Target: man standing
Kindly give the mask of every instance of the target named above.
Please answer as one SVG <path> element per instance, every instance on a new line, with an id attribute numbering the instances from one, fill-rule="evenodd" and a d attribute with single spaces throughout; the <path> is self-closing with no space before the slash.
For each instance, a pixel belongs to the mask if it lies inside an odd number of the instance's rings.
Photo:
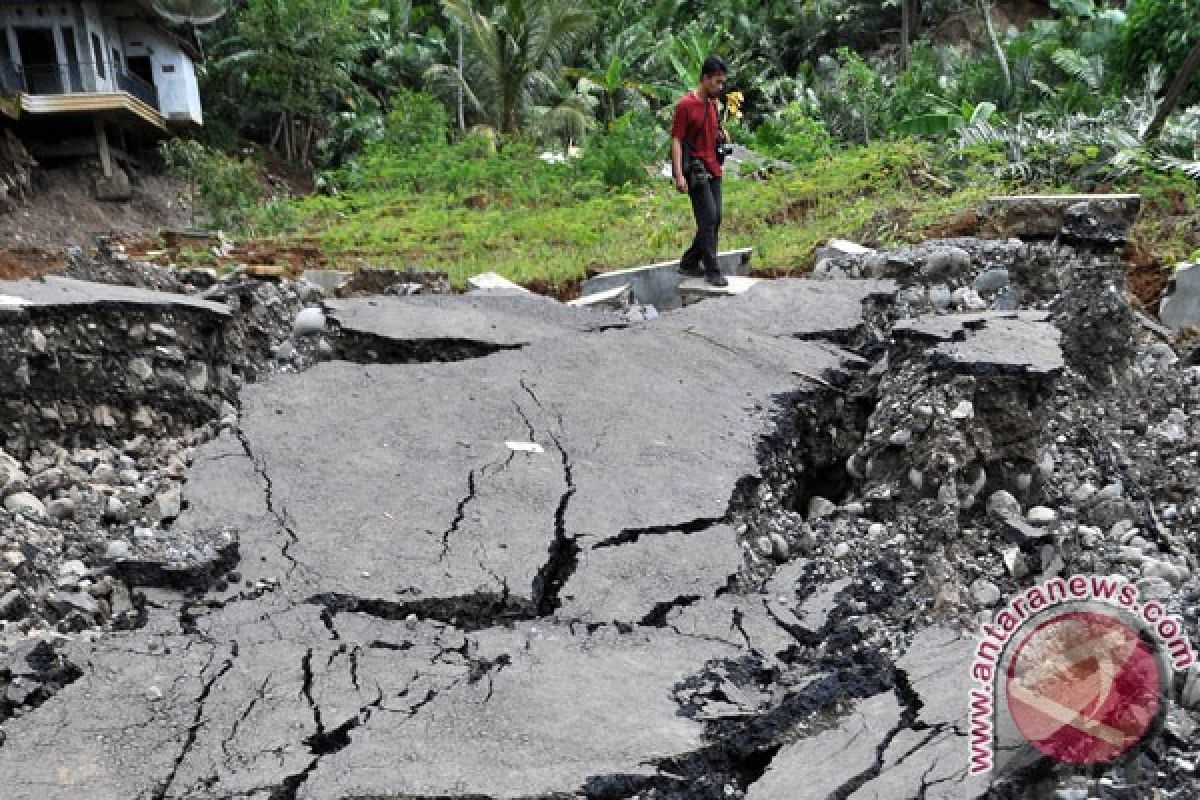
<path id="1" fill-rule="evenodd" d="M 726 64 L 718 56 L 710 55 L 704 62 L 698 87 L 681 98 L 676 105 L 672 129 L 671 157 L 675 185 L 678 191 L 689 194 L 697 229 L 693 242 L 680 260 L 680 273 L 695 275 L 703 274 L 707 282 L 715 286 L 729 285 L 717 264 L 717 242 L 722 213 L 721 181 L 723 172 L 716 146 L 727 141 L 727 135 L 719 123 L 716 98 L 724 88 L 727 72 Z"/>

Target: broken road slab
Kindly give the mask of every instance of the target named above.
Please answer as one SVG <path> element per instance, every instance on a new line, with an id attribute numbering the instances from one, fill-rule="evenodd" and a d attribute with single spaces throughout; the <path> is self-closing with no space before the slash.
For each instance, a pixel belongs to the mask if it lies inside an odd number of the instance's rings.
<path id="1" fill-rule="evenodd" d="M 93 308 L 138 308 L 189 311 L 212 315 L 218 318 L 228 318 L 231 313 L 227 306 L 189 296 L 116 285 L 96 283 L 57 276 L 47 276 L 40 279 L 0 282 L 0 295 L 5 299 L 0 304 L 0 315 L 19 313 L 26 309 L 39 311 L 56 310 L 77 312 Z"/>
<path id="2" fill-rule="evenodd" d="M 1061 372 L 1066 366 L 1060 345 L 1062 334 L 1049 320 L 1049 316 L 1041 312 L 990 312 L 984 313 L 924 317 L 897 322 L 892 334 L 899 339 L 934 342 L 935 364 L 953 371 L 973 374 L 1030 375 L 1052 376 Z"/>
<path id="3" fill-rule="evenodd" d="M 330 319 L 340 332 L 342 350 L 356 352 L 373 347 L 380 354 L 396 351 L 408 358 L 426 360 L 423 354 L 458 343 L 474 347 L 482 354 L 524 346 L 533 342 L 574 333 L 595 332 L 626 325 L 620 316 L 597 309 L 572 307 L 543 296 L 526 292 L 518 294 L 423 295 L 405 297 L 391 296 L 330 300 L 326 303 Z M 377 356 L 374 360 L 384 360 L 386 356 Z"/>
<path id="4" fill-rule="evenodd" d="M 958 640 L 923 640 L 909 650 L 946 654 L 912 665 L 864 638 L 862 577 L 797 561 L 780 569 L 768 586 L 757 515 L 778 512 L 779 557 L 823 546 L 800 513 L 814 494 L 829 495 L 830 519 L 842 515 L 838 472 L 869 412 L 854 403 L 866 380 L 869 348 L 884 349 L 895 285 L 889 281 L 765 281 L 741 297 L 717 299 L 639 325 L 530 295 L 415 296 L 329 302 L 343 348 L 332 360 L 242 387 L 221 434 L 193 451 L 172 536 L 231 536 L 239 562 L 215 566 L 204 590 L 149 592 L 131 629 L 76 646 L 70 658 L 77 667 L 41 705 L 5 719 L 0 766 L 14 800 L 222 798 L 337 800 L 368 797 L 644 797 L 664 789 L 689 798 L 705 783 L 716 798 L 749 791 L 765 798 L 798 779 L 797 766 L 843 747 L 853 775 L 812 774 L 798 785 L 918 796 L 925 768 L 951 786 L 957 763 L 941 750 L 960 736 L 946 717 Z M 938 323 L 911 333 L 924 346 L 960 345 L 985 334 L 1023 347 L 1028 326 L 1050 325 L 1040 318 L 982 325 Z M 929 728 L 940 738 L 909 740 Z"/>

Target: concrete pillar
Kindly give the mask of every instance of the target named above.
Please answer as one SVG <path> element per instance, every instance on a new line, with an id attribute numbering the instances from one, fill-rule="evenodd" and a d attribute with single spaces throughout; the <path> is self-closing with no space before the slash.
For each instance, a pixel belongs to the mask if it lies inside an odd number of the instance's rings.
<path id="1" fill-rule="evenodd" d="M 101 163 L 103 174 L 105 178 L 112 178 L 113 174 L 113 167 L 111 155 L 108 144 L 107 134 L 104 122 L 100 116 L 94 117 L 94 123 L 97 141 L 97 147 Z"/>

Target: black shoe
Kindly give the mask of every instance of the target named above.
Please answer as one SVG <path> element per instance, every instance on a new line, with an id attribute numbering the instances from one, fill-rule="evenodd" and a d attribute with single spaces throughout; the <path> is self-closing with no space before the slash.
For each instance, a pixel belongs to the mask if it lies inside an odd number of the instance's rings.
<path id="1" fill-rule="evenodd" d="M 728 286 L 728 281 L 722 273 L 718 271 L 706 271 L 704 277 L 706 282 L 711 285 L 717 287 L 724 287 Z"/>

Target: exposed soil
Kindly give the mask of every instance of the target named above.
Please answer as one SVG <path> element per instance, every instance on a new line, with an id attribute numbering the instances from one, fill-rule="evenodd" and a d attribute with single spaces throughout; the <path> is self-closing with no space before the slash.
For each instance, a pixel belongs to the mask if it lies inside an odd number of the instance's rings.
<path id="1" fill-rule="evenodd" d="M 98 235 L 133 236 L 156 232 L 160 228 L 186 228 L 191 222 L 182 182 L 166 176 L 134 173 L 130 175 L 133 186 L 133 197 L 129 203 L 100 203 L 92 197 L 92 181 L 100 169 L 85 162 L 78 165 L 36 170 L 32 196 L 27 205 L 7 214 L 0 214 L 0 249 L 40 248 L 53 252 L 72 246 L 90 246 Z"/>

